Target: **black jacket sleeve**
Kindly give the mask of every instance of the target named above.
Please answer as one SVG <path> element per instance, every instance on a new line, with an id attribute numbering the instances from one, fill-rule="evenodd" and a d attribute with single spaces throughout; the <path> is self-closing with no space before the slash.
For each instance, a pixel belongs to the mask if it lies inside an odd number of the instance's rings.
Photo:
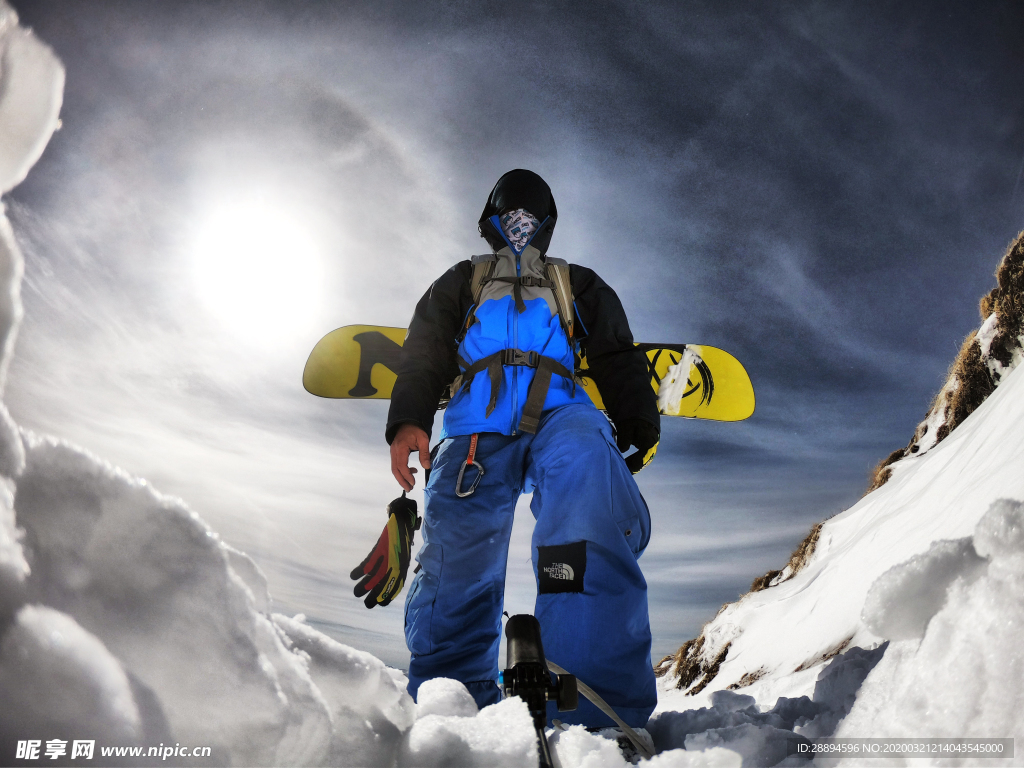
<path id="1" fill-rule="evenodd" d="M 413 423 L 431 435 L 433 422 L 444 388 L 454 380 L 459 372 L 456 357 L 456 339 L 462 323 L 472 304 L 470 282 L 472 271 L 471 262 L 467 260 L 455 265 L 436 281 L 418 302 L 404 342 L 402 358 L 392 395 L 385 437 L 390 445 L 402 423 Z"/>
<path id="2" fill-rule="evenodd" d="M 640 419 L 648 422 L 660 430 L 660 417 L 645 355 L 636 349 L 624 310 L 616 294 L 593 270 L 577 265 L 570 265 L 570 273 L 576 305 L 577 319 L 582 325 L 576 335 L 581 337 L 581 348 L 587 358 L 590 376 L 598 386 L 606 408 L 613 422 L 618 425 L 629 419 Z"/>

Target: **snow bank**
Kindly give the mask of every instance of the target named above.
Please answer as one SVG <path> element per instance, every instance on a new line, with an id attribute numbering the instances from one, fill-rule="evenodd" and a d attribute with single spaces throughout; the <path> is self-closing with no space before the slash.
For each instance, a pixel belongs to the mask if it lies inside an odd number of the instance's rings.
<path id="1" fill-rule="evenodd" d="M 286 634 L 291 647 L 302 656 L 308 665 L 308 673 L 327 706 L 333 726 L 328 747 L 322 762 L 328 765 L 393 766 L 404 735 L 415 719 L 415 705 L 406 691 L 408 681 L 402 673 L 386 666 L 376 657 L 337 642 L 298 620 L 277 614 L 273 616 L 274 623 Z"/>
<path id="2" fill-rule="evenodd" d="M 262 575 L 249 558 L 229 548 L 182 501 L 158 494 L 151 486 L 60 440 L 26 435 L 26 466 L 17 481 L 14 506 L 31 570 L 22 569 L 21 608 L 0 641 L 0 699 L 20 705 L 0 713 L 3 747 L 43 729 L 47 738 L 89 737 L 110 746 L 177 742 L 212 747 L 215 764 L 277 765 L 323 764 L 394 765 L 403 736 L 415 719 L 404 676 L 368 654 L 341 645 L 299 621 L 259 610 L 270 603 Z"/>
<path id="3" fill-rule="evenodd" d="M 13 495 L 5 483 L 0 482 L 0 627 L 10 621 L 15 610 L 24 600 L 24 584 L 29 572 L 21 544 L 22 535 L 16 526 L 13 505 Z"/>
<path id="4" fill-rule="evenodd" d="M 0 0 L 0 194 L 7 191 L 23 179 L 44 148 L 57 125 L 63 90 L 63 68 L 53 52 L 29 32 L 18 27 L 16 14 L 4 0 Z M 24 468 L 24 454 L 18 430 L 4 405 L 0 401 L 0 628 L 12 622 L 14 613 L 24 600 L 24 584 L 30 571 L 21 546 L 22 535 L 16 526 L 13 508 L 13 480 Z M 0 394 L 21 315 L 20 288 L 23 260 L 0 202 Z"/>
<path id="5" fill-rule="evenodd" d="M 62 441 L 25 434 L 26 462 L 15 488 L 14 509 L 24 533 L 24 551 L 30 565 L 13 625 L 0 637 L 0 749 L 11 750 L 16 738 L 95 738 L 99 746 L 151 745 L 176 742 L 213 747 L 213 764 L 406 766 L 442 765 L 525 766 L 536 764 L 533 723 L 521 700 L 510 700 L 477 713 L 471 696 L 459 682 L 438 680 L 427 685 L 418 708 L 407 694 L 405 677 L 369 654 L 338 643 L 295 618 L 263 613 L 258 608 L 269 603 L 262 575 L 250 559 L 226 546 L 182 501 L 160 494 L 147 484 Z"/>
<path id="6" fill-rule="evenodd" d="M 58 117 L 63 95 L 64 69 L 53 51 L 30 32 L 18 26 L 16 14 L 4 0 L 0 0 L 0 194 L 8 191 L 23 180 L 31 167 L 41 155 L 52 134 L 60 124 Z M 12 352 L 17 324 L 21 315 L 20 286 L 23 263 L 8 220 L 0 203 L 0 393 Z M 0 472 L 9 477 L 17 464 L 16 431 L 5 407 L 0 409 Z"/>
<path id="7" fill-rule="evenodd" d="M 19 27 L 16 13 L 7 3 L 0 1 L 0 125 L 0 193 L 6 192 L 21 182 L 41 155 L 53 132 L 59 125 L 59 113 L 62 102 L 64 79 L 63 67 L 53 51 L 29 31 Z"/>
<path id="8" fill-rule="evenodd" d="M 976 527 L 973 537 L 954 542 L 936 542 L 926 555 L 893 568 L 872 589 L 872 598 L 865 607 L 865 620 L 884 631 L 892 627 L 902 636 L 866 680 L 850 713 L 837 732 L 836 736 L 1015 738 L 1018 745 L 1024 744 L 1024 571 L 1024 502 L 1002 498 L 991 505 Z M 921 575 L 935 569 L 942 575 L 925 604 L 933 614 L 927 617 L 920 606 Z M 903 609 L 915 613 L 914 633 L 907 633 L 905 623 L 892 621 Z"/>
<path id="9" fill-rule="evenodd" d="M 877 635 L 894 640 L 919 639 L 923 636 L 926 625 L 945 602 L 950 585 L 957 579 L 970 578 L 979 572 L 986 561 L 978 556 L 970 538 L 952 541 L 946 540 L 934 542 L 928 551 L 892 568 L 877 579 L 869 590 L 862 613 L 866 626 Z"/>
<path id="10" fill-rule="evenodd" d="M 27 582 L 28 601 L 57 607 L 101 640 L 140 684 L 155 694 L 168 727 L 182 742 L 213 746 L 217 752 L 244 763 L 310 762 L 332 730 L 325 703 L 312 684 L 302 658 L 287 649 L 277 628 L 255 609 L 251 592 L 229 566 L 227 554 L 215 534 L 181 502 L 158 494 L 151 487 L 62 442 L 28 436 L 26 468 L 17 482 L 15 509 L 30 556 L 31 572 Z"/>
<path id="11" fill-rule="evenodd" d="M 0 656 L 5 662 L 0 668 L 0 701 L 4 702 L 3 731 L 8 740 L 46 734 L 63 738 L 96 738 L 126 745 L 141 743 L 142 722 L 129 679 L 120 663 L 99 640 L 66 615 L 49 607 L 28 605 L 18 611 L 13 624 L 0 641 Z"/>

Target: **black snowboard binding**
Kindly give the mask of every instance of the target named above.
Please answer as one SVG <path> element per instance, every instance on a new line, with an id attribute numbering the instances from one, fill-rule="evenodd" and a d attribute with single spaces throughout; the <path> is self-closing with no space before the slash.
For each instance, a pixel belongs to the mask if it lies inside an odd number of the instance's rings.
<path id="1" fill-rule="evenodd" d="M 578 694 L 576 677 L 571 674 L 559 674 L 554 679 L 548 669 L 542 647 L 540 625 L 534 615 L 518 614 L 510 618 L 506 624 L 505 631 L 507 642 L 507 666 L 502 677 L 505 696 L 518 696 L 526 702 L 534 721 L 538 742 L 540 768 L 554 768 L 545 730 L 547 719 L 547 701 L 555 701 L 559 711 L 572 711 L 578 707 Z"/>

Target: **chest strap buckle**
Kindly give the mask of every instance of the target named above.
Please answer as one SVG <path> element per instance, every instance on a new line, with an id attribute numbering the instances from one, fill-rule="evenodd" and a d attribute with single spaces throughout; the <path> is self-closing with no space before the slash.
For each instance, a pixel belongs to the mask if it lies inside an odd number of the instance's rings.
<path id="1" fill-rule="evenodd" d="M 534 368 L 538 367 L 541 356 L 535 351 L 525 351 L 515 348 L 507 348 L 501 352 L 503 365 L 524 366 Z"/>

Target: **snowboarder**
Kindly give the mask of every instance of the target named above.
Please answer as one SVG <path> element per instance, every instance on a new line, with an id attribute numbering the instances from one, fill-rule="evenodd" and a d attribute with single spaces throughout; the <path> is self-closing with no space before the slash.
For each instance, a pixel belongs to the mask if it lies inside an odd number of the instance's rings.
<path id="1" fill-rule="evenodd" d="M 637 350 L 617 294 L 591 270 L 546 256 L 558 212 L 548 185 L 534 172 L 518 169 L 504 174 L 492 190 L 479 221 L 479 231 L 493 252 L 456 264 L 436 281 L 417 304 L 405 344 L 386 429 L 394 476 L 407 492 L 416 483 L 409 453 L 416 452 L 427 475 L 420 568 L 405 600 L 405 632 L 411 656 L 409 692 L 415 697 L 421 682 L 438 676 L 462 680 L 480 707 L 499 701 L 498 661 L 508 545 L 516 500 L 521 493 L 533 491 L 531 509 L 536 519 L 531 552 L 539 591 L 535 608 L 548 658 L 593 687 L 631 727 L 644 727 L 656 703 L 645 578 L 636 563 L 650 538 L 650 514 L 632 476 L 653 455 L 661 427 L 645 358 Z M 582 348 L 616 431 L 574 379 L 574 353 Z M 578 710 L 554 715 L 566 722 L 596 728 L 614 724 L 587 700 Z M 438 445 L 428 453 L 434 415 L 443 394 L 450 394 Z M 624 459 L 630 445 L 638 451 Z"/>

